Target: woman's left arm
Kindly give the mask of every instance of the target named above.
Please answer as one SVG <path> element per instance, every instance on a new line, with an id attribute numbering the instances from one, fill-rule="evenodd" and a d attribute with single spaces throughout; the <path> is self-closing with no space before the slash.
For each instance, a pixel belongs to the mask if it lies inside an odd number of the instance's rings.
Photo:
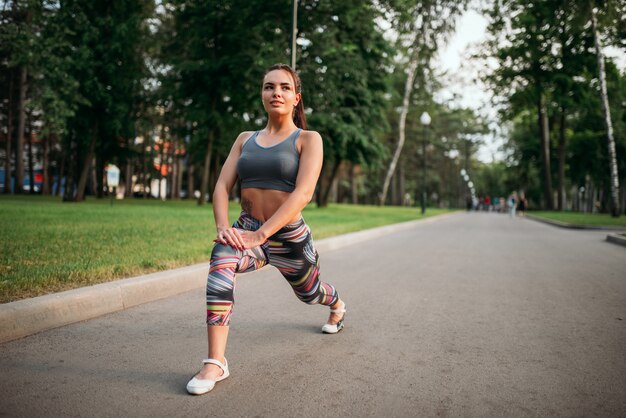
<path id="1" fill-rule="evenodd" d="M 246 248 L 249 248 L 260 245 L 295 217 L 298 213 L 302 211 L 312 199 L 321 170 L 323 162 L 323 142 L 321 137 L 318 132 L 312 131 L 303 131 L 301 134 L 301 148 L 298 173 L 296 181 L 295 189 L 275 213 L 256 231 L 247 231 L 241 234 Z"/>

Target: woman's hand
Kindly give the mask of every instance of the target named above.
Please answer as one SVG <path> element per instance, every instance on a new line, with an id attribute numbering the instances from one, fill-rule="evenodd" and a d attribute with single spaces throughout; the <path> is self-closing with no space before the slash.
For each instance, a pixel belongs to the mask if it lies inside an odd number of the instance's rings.
<path id="1" fill-rule="evenodd" d="M 223 244 L 231 246 L 238 249 L 243 250 L 245 243 L 242 237 L 242 233 L 247 232 L 236 228 L 230 227 L 224 227 L 220 228 L 218 227 L 217 239 L 215 241 Z"/>
<path id="2" fill-rule="evenodd" d="M 243 248 L 252 248 L 257 247 L 265 243 L 265 239 L 263 237 L 259 232 L 255 231 L 241 231 L 241 237 L 243 241 Z"/>
<path id="3" fill-rule="evenodd" d="M 263 237 L 258 231 L 241 231 L 241 237 L 243 241 L 245 250 L 246 249 L 252 248 L 263 245 L 266 241 Z"/>
<path id="4" fill-rule="evenodd" d="M 226 245 L 229 245 L 240 250 L 247 249 L 262 245 L 265 241 L 262 235 L 256 231 L 248 231 L 230 227 L 228 228 L 218 228 L 218 232 L 216 241 Z"/>

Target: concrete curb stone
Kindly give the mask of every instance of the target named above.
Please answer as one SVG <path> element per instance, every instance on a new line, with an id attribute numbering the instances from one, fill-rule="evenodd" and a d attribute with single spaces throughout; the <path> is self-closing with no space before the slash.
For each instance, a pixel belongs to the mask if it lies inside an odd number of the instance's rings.
<path id="1" fill-rule="evenodd" d="M 534 216 L 530 215 L 526 215 L 529 219 L 540 222 L 563 228 L 586 230 L 596 230 L 619 231 L 626 231 L 626 228 L 621 227 L 617 226 L 613 227 L 609 226 L 595 226 L 579 225 L 571 224 L 555 220 L 548 219 Z M 618 233 L 607 234 L 606 240 L 612 243 L 624 246 L 626 246 L 626 238 Z"/>
<path id="2" fill-rule="evenodd" d="M 0 344 L 46 330 L 93 318 L 203 287 L 206 282 L 208 267 L 208 262 L 170 270 L 124 279 L 8 303 L 0 305 Z M 326 252 L 336 250 L 343 247 L 416 226 L 432 222 L 461 213 L 455 212 L 422 219 L 384 226 L 346 234 L 321 240 L 314 242 L 319 252 Z"/>
<path id="3" fill-rule="evenodd" d="M 618 245 L 626 246 L 626 239 L 623 235 L 617 234 L 613 233 L 615 234 L 608 234 L 606 238 L 607 241 Z"/>

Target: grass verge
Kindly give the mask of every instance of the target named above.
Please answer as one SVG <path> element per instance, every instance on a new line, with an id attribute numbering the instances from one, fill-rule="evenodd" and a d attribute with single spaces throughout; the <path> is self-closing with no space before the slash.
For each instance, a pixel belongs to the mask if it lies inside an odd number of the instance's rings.
<path id="1" fill-rule="evenodd" d="M 573 212 L 563 212 L 533 211 L 528 214 L 535 216 L 562 222 L 575 225 L 588 226 L 595 226 L 593 227 L 601 226 L 612 227 L 614 226 L 626 228 L 626 216 L 622 216 L 618 218 L 614 218 L 608 214 L 589 214 Z"/>
<path id="2" fill-rule="evenodd" d="M 6 302 L 147 273 L 179 267 L 208 260 L 215 232 L 211 205 L 200 207 L 189 201 L 167 201 L 130 199 L 111 203 L 107 200 L 89 199 L 81 204 L 63 203 L 59 199 L 39 196 L 1 197 L 0 198 L 0 229 L 2 236 L 0 243 L 0 304 Z M 383 225 L 421 218 L 418 208 L 339 205 L 331 205 L 327 208 L 307 207 L 302 213 L 312 229 L 315 240 Z M 233 203 L 229 210 L 231 222 L 235 220 L 241 210 Z M 447 212 L 443 210 L 428 209 L 427 217 Z"/>

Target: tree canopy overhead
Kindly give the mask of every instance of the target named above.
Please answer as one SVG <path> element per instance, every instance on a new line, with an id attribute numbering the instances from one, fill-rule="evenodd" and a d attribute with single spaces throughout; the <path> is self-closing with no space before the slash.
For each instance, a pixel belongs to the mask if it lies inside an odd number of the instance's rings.
<path id="1" fill-rule="evenodd" d="M 402 0 L 342 1 L 298 0 L 297 68 L 303 82 L 303 97 L 310 128 L 319 131 L 324 139 L 325 159 L 315 201 L 322 206 L 333 201 L 396 204 L 414 202 L 424 188 L 430 205 L 461 206 L 468 189 L 459 176 L 460 169 L 473 172 L 479 194 L 525 190 L 532 206 L 563 209 L 596 208 L 623 211 L 626 140 L 624 136 L 624 75 L 611 60 L 598 55 L 598 45 L 624 49 L 625 3 L 612 0 L 525 1 L 511 0 L 484 3 L 481 10 L 489 20 L 489 39 L 482 47 L 482 55 L 499 63 L 484 79 L 499 99 L 500 121 L 505 128 L 507 160 L 490 167 L 475 158 L 481 137 L 489 131 L 476 112 L 436 99 L 446 80 L 431 64 L 454 32 L 457 19 L 474 3 L 437 0 L 418 2 Z M 194 197 L 203 204 L 210 195 L 224 160 L 239 131 L 261 129 L 266 119 L 259 98 L 262 74 L 271 64 L 290 61 L 291 1 L 226 0 L 218 2 L 191 0 L 92 1 L 12 0 L 0 2 L 0 144 L 5 193 L 19 193 L 42 173 L 41 192 L 63 194 L 66 201 L 81 201 L 86 194 L 102 197 L 107 192 L 106 165 L 115 164 L 121 168 L 125 196 L 169 198 Z M 419 117 L 426 110 L 433 117 L 426 139 Z"/>

